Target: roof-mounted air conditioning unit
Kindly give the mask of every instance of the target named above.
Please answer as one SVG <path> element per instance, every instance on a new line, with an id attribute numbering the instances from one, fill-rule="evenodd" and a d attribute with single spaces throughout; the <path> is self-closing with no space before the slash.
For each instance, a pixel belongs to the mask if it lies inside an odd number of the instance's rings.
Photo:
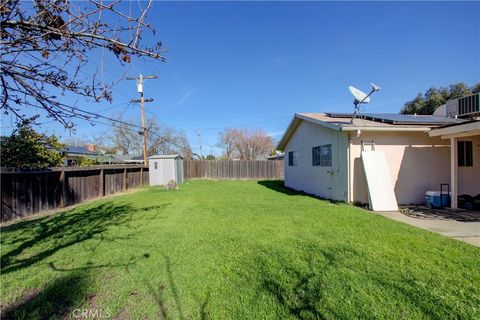
<path id="1" fill-rule="evenodd" d="M 477 93 L 472 95 L 463 97 L 458 99 L 458 116 L 468 116 L 478 114 L 480 114 L 480 93 Z"/>
<path id="2" fill-rule="evenodd" d="M 459 98 L 446 101 L 445 111 L 444 112 L 447 117 L 453 117 L 451 118 L 457 117 L 466 118 L 475 116 L 480 115 L 480 92 L 472 95 L 466 96 Z"/>

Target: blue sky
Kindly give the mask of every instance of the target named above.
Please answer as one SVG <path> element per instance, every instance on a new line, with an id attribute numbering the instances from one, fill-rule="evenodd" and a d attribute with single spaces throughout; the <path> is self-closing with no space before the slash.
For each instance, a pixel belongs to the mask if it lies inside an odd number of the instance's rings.
<path id="1" fill-rule="evenodd" d="M 366 107 L 369 112 L 398 112 L 405 102 L 432 86 L 444 86 L 458 81 L 472 85 L 480 80 L 480 2 L 474 2 L 253 2 L 160 2 L 156 1 L 149 15 L 149 20 L 157 30 L 156 36 L 147 35 L 143 41 L 161 40 L 168 49 L 166 63 L 134 59 L 127 73 L 131 75 L 156 73 L 160 79 L 145 82 L 145 96 L 156 101 L 147 105 L 148 117 L 153 114 L 165 124 L 186 132 L 194 149 L 198 150 L 198 133 L 207 153 L 216 142 L 217 133 L 221 128 L 233 126 L 262 128 L 278 140 L 295 112 L 320 112 L 324 111 L 347 112 L 352 111 L 352 98 L 347 88 L 351 84 L 367 92 L 371 81 L 383 87 Z M 124 80 L 113 89 L 113 103 L 94 104 L 79 100 L 79 105 L 89 110 L 100 111 L 105 115 L 116 116 L 123 112 L 125 118 L 132 121 L 140 117 L 139 107 L 125 105 L 130 99 L 138 97 L 134 82 Z M 109 132 L 108 127 L 99 125 L 93 127 L 83 121 L 78 121 L 76 136 L 88 138 L 94 133 Z M 126 69 L 109 57 L 105 59 L 105 78 L 110 81 L 120 76 Z M 42 130 L 68 137 L 69 133 L 55 123 L 43 125 Z M 2 124 L 9 127 L 11 119 L 3 115 Z"/>

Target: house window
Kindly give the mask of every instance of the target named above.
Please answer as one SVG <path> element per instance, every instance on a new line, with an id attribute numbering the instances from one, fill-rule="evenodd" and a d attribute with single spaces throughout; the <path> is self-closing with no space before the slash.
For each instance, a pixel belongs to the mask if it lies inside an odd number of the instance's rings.
<path id="1" fill-rule="evenodd" d="M 332 166 L 332 153 L 331 148 L 332 148 L 331 144 L 327 144 L 325 145 L 319 146 L 312 148 L 312 165 L 315 166 Z"/>
<path id="2" fill-rule="evenodd" d="M 319 166 L 321 161 L 320 162 L 321 154 L 321 147 L 319 146 L 312 148 L 312 165 L 315 166 Z"/>
<path id="3" fill-rule="evenodd" d="M 296 151 L 290 151 L 288 154 L 288 165 L 291 166 L 297 166 L 298 164 L 298 155 Z"/>
<path id="4" fill-rule="evenodd" d="M 154 169 L 158 169 L 158 165 L 156 161 L 154 163 Z"/>
<path id="5" fill-rule="evenodd" d="M 325 144 L 327 145 L 322 145 L 320 148 L 320 166 L 332 166 L 332 145 L 330 144 Z"/>
<path id="6" fill-rule="evenodd" d="M 473 166 L 473 146 L 472 141 L 458 141 L 458 166 L 466 166 L 468 167 Z"/>

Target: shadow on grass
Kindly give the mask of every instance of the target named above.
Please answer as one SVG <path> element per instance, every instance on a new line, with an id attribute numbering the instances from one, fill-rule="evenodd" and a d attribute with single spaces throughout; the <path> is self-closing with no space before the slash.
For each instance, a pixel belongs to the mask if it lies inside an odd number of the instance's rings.
<path id="1" fill-rule="evenodd" d="M 266 293 L 277 301 L 283 312 L 277 316 L 284 318 L 309 319 L 367 319 L 375 315 L 380 318 L 415 318 L 444 319 L 448 318 L 463 319 L 478 319 L 478 300 L 473 289 L 462 287 L 460 297 L 458 288 L 447 289 L 433 280 L 430 274 L 414 271 L 401 265 L 395 260 L 386 261 L 381 254 L 374 256 L 344 245 L 325 247 L 315 244 L 301 243 L 302 253 L 293 257 L 290 251 L 264 249 L 262 254 L 257 257 L 251 269 L 258 267 L 260 282 L 259 292 Z M 381 295 L 383 302 L 372 303 L 370 297 Z"/>
<path id="2" fill-rule="evenodd" d="M 258 184 L 278 192 L 288 195 L 299 195 L 308 196 L 306 193 L 297 191 L 296 190 L 285 187 L 284 182 L 284 180 L 261 180 L 257 182 Z"/>
<path id="3" fill-rule="evenodd" d="M 128 204 L 120 204 L 110 201 L 90 207 L 74 209 L 61 213 L 52 216 L 21 222 L 1 228 L 2 236 L 2 244 L 18 244 L 15 248 L 6 252 L 3 250 L 1 258 L 1 272 L 4 274 L 28 267 L 49 257 L 60 250 L 96 237 L 98 235 L 102 239 L 101 234 L 111 227 L 128 223 L 135 215 L 155 210 L 161 210 L 166 207 L 162 205 L 138 208 Z"/>
<path id="4" fill-rule="evenodd" d="M 159 319 L 165 319 L 169 318 L 170 308 L 169 308 L 166 300 L 165 293 L 167 287 L 163 282 L 158 285 L 154 284 L 146 279 L 144 279 L 143 283 L 147 290 L 149 294 L 158 306 L 159 314 L 158 313 Z M 164 256 L 166 269 L 168 279 L 168 287 L 170 290 L 173 298 L 174 306 L 178 314 L 177 318 L 182 320 L 186 319 L 184 313 L 180 298 L 179 291 L 175 282 L 170 259 L 168 256 Z M 206 303 L 201 305 L 201 311 L 206 308 Z M 129 272 L 128 267 L 125 271 Z"/>
<path id="5" fill-rule="evenodd" d="M 65 319 L 70 317 L 73 310 L 81 307 L 88 299 L 88 290 L 91 286 L 91 282 L 88 273 L 82 272 L 76 272 L 56 279 L 41 290 L 30 290 L 22 299 L 2 310 L 1 315 L 1 320 L 14 319 Z"/>
<path id="6" fill-rule="evenodd" d="M 341 203 L 345 203 L 343 201 L 328 199 L 322 197 L 307 193 L 303 191 L 299 191 L 289 188 L 284 185 L 284 180 L 261 180 L 257 182 L 258 184 L 268 188 L 277 192 L 292 196 L 304 196 L 314 198 L 316 199 L 328 201 L 333 204 Z"/>
<path id="7" fill-rule="evenodd" d="M 149 278 L 149 279 L 143 277 L 142 282 L 148 293 L 158 307 L 158 319 L 171 319 L 171 318 L 183 320 L 192 318 L 189 315 L 185 316 L 181 300 L 180 291 L 177 286 L 174 273 L 172 269 L 172 264 L 170 259 L 168 256 L 164 256 L 167 279 L 158 283 L 157 280 Z M 207 292 L 206 297 L 199 302 L 199 318 L 205 320 L 210 318 L 210 313 L 208 307 L 210 300 L 211 293 Z M 171 295 L 171 303 L 168 303 L 167 295 Z M 128 274 L 130 271 L 128 266 L 124 269 Z M 149 258 L 149 255 L 144 255 L 145 258 Z"/>
<path id="8" fill-rule="evenodd" d="M 361 254 L 349 247 L 322 248 L 315 246 L 307 245 L 308 254 L 299 261 L 295 261 L 290 257 L 280 252 L 273 255 L 270 253 L 267 259 L 264 257 L 257 260 L 257 263 L 260 268 L 262 282 L 260 289 L 273 296 L 287 314 L 297 319 L 339 319 L 343 317 L 331 308 L 327 307 L 325 302 L 326 298 L 325 292 L 329 285 L 328 273 L 343 264 L 343 262 L 353 257 Z"/>
<path id="9" fill-rule="evenodd" d="M 205 298 L 200 305 L 199 311 L 201 320 L 206 320 L 210 318 L 210 312 L 209 314 L 208 303 L 209 305 L 211 295 L 210 292 L 208 292 Z"/>

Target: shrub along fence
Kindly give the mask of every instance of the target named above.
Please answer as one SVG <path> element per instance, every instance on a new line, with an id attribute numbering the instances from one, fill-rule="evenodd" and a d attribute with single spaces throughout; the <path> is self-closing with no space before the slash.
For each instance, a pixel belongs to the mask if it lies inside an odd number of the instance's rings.
<path id="1" fill-rule="evenodd" d="M 41 169 L 30 169 L 0 168 L 1 178 L 1 222 L 7 221 L 17 217 L 25 217 L 36 213 L 69 206 L 80 203 L 86 200 L 104 196 L 149 184 L 148 168 L 141 165 L 109 165 L 107 166 L 95 166 L 82 168 L 72 167 Z"/>
<path id="2" fill-rule="evenodd" d="M 229 160 L 184 160 L 184 179 L 240 179 L 284 179 L 284 160 Z"/>

